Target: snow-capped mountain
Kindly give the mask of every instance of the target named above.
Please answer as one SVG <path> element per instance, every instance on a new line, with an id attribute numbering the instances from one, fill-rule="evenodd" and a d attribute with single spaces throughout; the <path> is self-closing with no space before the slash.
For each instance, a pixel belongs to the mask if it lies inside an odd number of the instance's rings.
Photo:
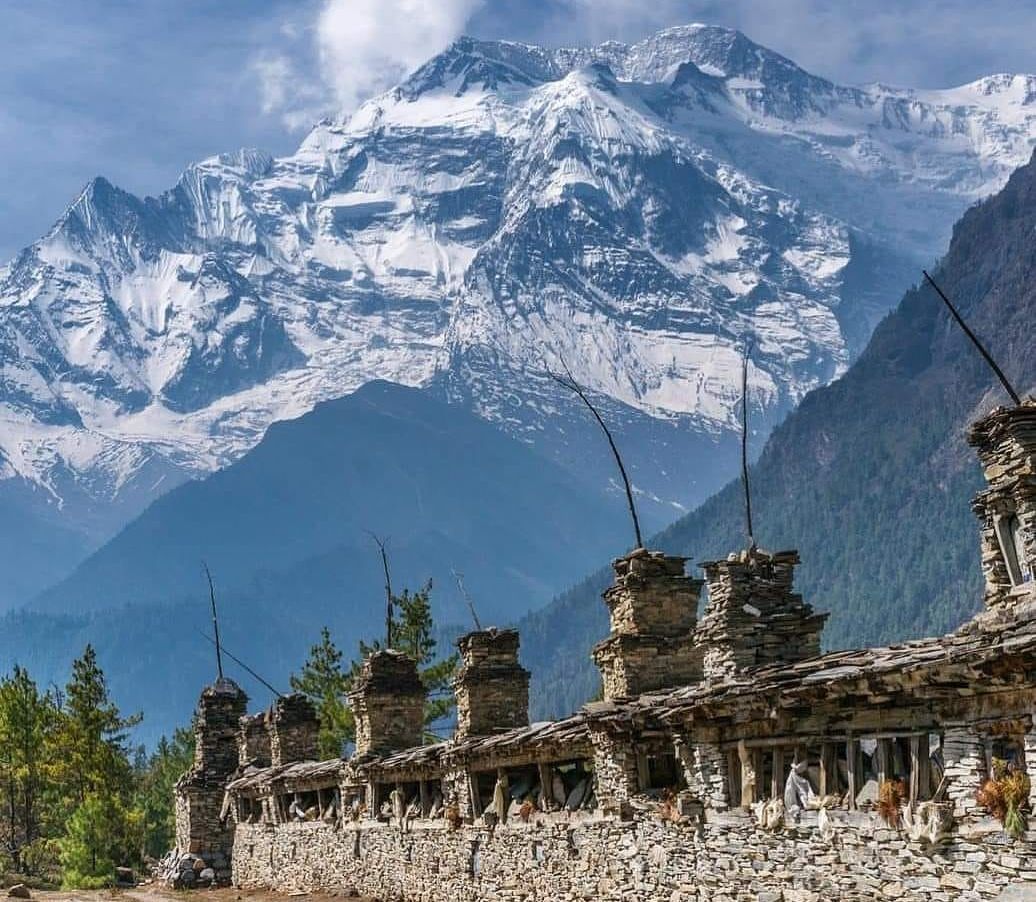
<path id="1" fill-rule="evenodd" d="M 564 364 L 607 406 L 656 521 L 703 497 L 730 471 L 722 450 L 735 425 L 741 345 L 753 341 L 752 394 L 762 435 L 808 391 L 841 373 L 916 266 L 938 253 L 957 215 L 1028 159 L 1036 134 L 1036 77 L 999 75 L 944 92 L 837 86 L 731 30 L 699 25 L 667 30 L 639 43 L 561 50 L 462 38 L 399 85 L 347 117 L 318 123 L 294 155 L 274 160 L 253 150 L 221 155 L 189 167 L 173 190 L 141 201 L 100 178 L 91 182 L 50 231 L 0 272 L 0 501 L 77 528 L 94 546 L 169 486 L 227 464 L 255 445 L 268 426 L 376 378 L 432 387 L 596 481 L 611 477 L 597 434 L 545 371 Z"/>

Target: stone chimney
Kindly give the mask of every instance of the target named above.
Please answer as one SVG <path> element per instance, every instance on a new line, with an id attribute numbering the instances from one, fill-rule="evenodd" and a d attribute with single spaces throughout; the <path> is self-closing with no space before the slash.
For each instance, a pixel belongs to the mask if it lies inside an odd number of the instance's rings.
<path id="1" fill-rule="evenodd" d="M 794 569 L 800 560 L 797 551 L 769 553 L 756 548 L 729 556 L 726 560 L 703 563 L 708 588 L 708 602 L 697 632 L 698 643 L 704 648 L 704 671 L 707 679 L 729 677 L 747 668 L 781 663 L 789 664 L 820 654 L 820 633 L 829 614 L 816 614 L 793 589 Z"/>
<path id="2" fill-rule="evenodd" d="M 233 826 L 231 820 L 224 823 L 221 819 L 225 785 L 238 766 L 238 725 L 247 705 L 247 696 L 233 681 L 224 678 L 202 691 L 194 720 L 195 750 L 194 764 L 175 785 L 176 848 L 179 853 L 191 852 L 205 856 L 215 853 L 229 856 L 233 841 Z"/>
<path id="3" fill-rule="evenodd" d="M 264 716 L 269 738 L 270 761 L 273 767 L 302 761 L 318 760 L 318 743 L 319 721 L 316 711 L 307 697 L 299 693 L 278 698 Z"/>
<path id="4" fill-rule="evenodd" d="M 373 653 L 363 662 L 355 686 L 349 696 L 356 726 L 356 753 L 357 757 L 386 754 L 420 745 L 423 739 L 426 692 L 420 680 L 415 662 L 405 654 L 394 650 L 382 650 Z"/>
<path id="5" fill-rule="evenodd" d="M 968 437 L 969 444 L 976 447 L 988 487 L 975 497 L 972 506 L 980 521 L 982 566 L 985 578 L 985 604 L 990 609 L 1033 595 L 1036 575 L 1036 401 L 1029 399 L 1020 406 L 1009 408 L 998 408 L 972 425 Z"/>
<path id="6" fill-rule="evenodd" d="M 611 630 L 609 637 L 593 647 L 593 657 L 602 674 L 605 699 L 633 696 L 646 692 L 695 682 L 702 677 L 702 656 L 693 643 L 698 603 L 702 582 L 685 575 L 685 558 L 637 549 L 625 557 L 614 560 L 615 584 L 602 594 L 610 612 Z"/>
<path id="7" fill-rule="evenodd" d="M 250 764 L 256 767 L 262 768 L 269 767 L 271 762 L 270 753 L 270 741 L 264 713 L 252 715 L 244 715 L 240 718 L 238 733 L 238 748 L 239 766 L 243 767 Z"/>
<path id="8" fill-rule="evenodd" d="M 461 657 L 461 668 L 455 681 L 458 721 L 456 737 L 461 739 L 471 736 L 488 735 L 528 724 L 529 684 L 530 674 L 518 663 L 519 635 L 517 630 L 492 628 L 465 634 L 456 643 Z"/>

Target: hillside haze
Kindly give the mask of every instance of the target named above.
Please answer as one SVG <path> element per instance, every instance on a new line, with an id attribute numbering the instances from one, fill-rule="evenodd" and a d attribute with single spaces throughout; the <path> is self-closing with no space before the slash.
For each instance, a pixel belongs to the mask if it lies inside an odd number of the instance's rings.
<path id="1" fill-rule="evenodd" d="M 0 270 L 0 526 L 4 531 L 0 563 L 15 572 L 0 588 L 0 605 L 18 602 L 53 583 L 166 491 L 239 460 L 271 427 L 377 378 L 430 389 L 560 464 L 592 490 L 617 491 L 612 464 L 591 421 L 544 373 L 562 357 L 602 405 L 629 455 L 646 522 L 658 529 L 714 491 L 733 472 L 740 346 L 747 337 L 756 344 L 751 380 L 760 440 L 805 394 L 842 373 L 915 268 L 941 250 L 949 224 L 969 203 L 997 189 L 1028 156 L 1034 136 L 1036 84 L 1031 76 L 1004 74 L 945 91 L 839 87 L 729 29 L 688 25 L 636 43 L 559 50 L 462 38 L 393 89 L 346 117 L 319 122 L 294 154 L 275 160 L 253 149 L 224 154 L 189 166 L 175 187 L 156 198 L 137 198 L 100 177 L 89 184 L 48 233 Z"/>
<path id="2" fill-rule="evenodd" d="M 895 311 L 880 324 L 859 360 L 837 382 L 811 393 L 771 437 L 751 475 L 756 538 L 766 548 L 799 548 L 803 560 L 796 581 L 808 602 L 832 613 L 824 635 L 827 647 L 864 646 L 949 631 L 978 610 L 983 599 L 978 530 L 969 502 L 983 483 L 977 459 L 964 440 L 968 424 L 997 405 L 1010 403 L 1000 384 L 927 285 L 909 290 Z M 955 226 L 949 250 L 933 273 L 1023 396 L 1036 388 L 1036 356 L 1031 349 L 1036 312 L 1036 159 L 1015 172 L 1000 193 L 968 211 Z M 527 664 L 533 669 L 535 704 L 539 715 L 568 710 L 592 695 L 599 680 L 586 655 L 592 644 L 607 633 L 607 616 L 599 594 L 612 577 L 603 569 L 521 624 Z M 745 546 L 742 488 L 734 482 L 648 543 L 700 563 Z"/>
<path id="3" fill-rule="evenodd" d="M 451 624 L 471 620 L 466 605 L 459 597 L 450 570 L 461 570 L 484 615 L 502 622 L 547 602 L 559 586 L 571 582 L 596 559 L 627 539 L 627 519 L 618 501 L 573 481 L 566 472 L 460 407 L 447 405 L 420 390 L 373 381 L 347 397 L 324 403 L 297 420 L 275 424 L 256 448 L 223 471 L 170 491 L 62 582 L 33 601 L 32 609 L 54 613 L 81 613 L 134 605 L 157 605 L 196 600 L 204 587 L 200 567 L 205 559 L 225 592 L 282 598 L 297 618 L 307 612 L 317 623 L 326 610 L 342 607 L 352 628 L 343 638 L 350 646 L 382 623 L 383 579 L 373 533 L 386 540 L 399 585 L 415 586 L 432 577 L 437 587 L 437 615 Z"/>

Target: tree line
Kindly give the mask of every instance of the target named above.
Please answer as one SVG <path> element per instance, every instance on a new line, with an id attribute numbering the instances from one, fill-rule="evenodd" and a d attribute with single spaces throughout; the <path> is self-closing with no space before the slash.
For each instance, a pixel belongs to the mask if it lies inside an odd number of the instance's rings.
<path id="1" fill-rule="evenodd" d="M 193 759 L 193 735 L 187 730 L 177 730 L 171 739 L 162 739 L 152 753 L 131 746 L 128 733 L 141 719 L 141 715 L 124 716 L 112 700 L 92 645 L 74 663 L 66 686 L 41 688 L 24 668 L 16 665 L 0 682 L 0 870 L 43 886 L 59 882 L 68 887 L 96 887 L 110 884 L 117 866 L 139 867 L 147 857 L 163 854 L 173 840 L 172 785 Z"/>

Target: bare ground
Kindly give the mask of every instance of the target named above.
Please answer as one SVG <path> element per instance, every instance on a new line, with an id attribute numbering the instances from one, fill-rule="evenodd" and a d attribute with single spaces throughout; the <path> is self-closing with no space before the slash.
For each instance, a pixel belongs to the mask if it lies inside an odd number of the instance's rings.
<path id="1" fill-rule="evenodd" d="M 231 888 L 203 889 L 184 891 L 173 890 L 160 884 L 148 884 L 129 889 L 119 889 L 54 891 L 32 890 L 32 899 L 36 902 L 292 902 L 297 899 L 301 902 L 344 902 L 344 896 L 318 892 L 286 895 L 264 890 L 246 890 Z M 363 897 L 354 897 L 354 902 L 377 902 Z"/>

